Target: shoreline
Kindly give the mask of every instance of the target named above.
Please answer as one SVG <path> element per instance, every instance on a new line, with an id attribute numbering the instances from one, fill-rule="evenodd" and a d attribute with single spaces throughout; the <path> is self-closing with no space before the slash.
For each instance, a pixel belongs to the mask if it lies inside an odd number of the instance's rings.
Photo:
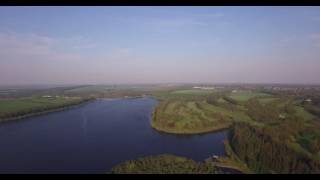
<path id="1" fill-rule="evenodd" d="M 164 133 L 174 135 L 204 135 L 212 133 L 216 133 L 228 130 L 232 127 L 232 125 L 228 126 L 229 127 L 217 128 L 211 128 L 203 130 L 189 131 L 179 131 L 163 129 L 155 126 L 153 123 L 150 123 L 151 128 L 161 133 Z"/>
<path id="2" fill-rule="evenodd" d="M 87 103 L 94 101 L 96 99 L 91 99 L 89 100 L 88 100 L 80 102 L 77 104 L 67 106 L 58 108 L 55 108 L 51 110 L 42 111 L 31 113 L 26 114 L 24 115 L 8 118 L 0 119 L 0 125 L 4 123 L 16 122 L 22 120 L 26 119 L 26 118 L 38 116 L 47 114 L 55 112 L 59 112 L 71 109 L 76 108 Z"/>
<path id="3" fill-rule="evenodd" d="M 106 98 L 102 97 L 96 98 L 96 100 L 117 100 L 132 99 L 147 98 L 155 98 L 153 96 L 149 96 L 145 95 L 146 96 L 137 96 L 129 97 L 131 96 L 125 97 L 115 97 L 111 98 L 105 97 Z"/>

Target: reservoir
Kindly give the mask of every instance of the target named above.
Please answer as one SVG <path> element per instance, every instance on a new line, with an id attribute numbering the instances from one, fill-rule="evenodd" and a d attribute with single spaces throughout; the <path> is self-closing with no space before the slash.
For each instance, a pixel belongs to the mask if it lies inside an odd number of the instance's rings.
<path id="1" fill-rule="evenodd" d="M 146 156 L 163 154 L 167 153 L 190 158 L 198 161 L 202 161 L 207 158 L 214 155 L 222 156 L 225 155 L 223 141 L 226 137 L 227 131 L 198 135 L 174 135 L 161 133 L 151 128 L 150 123 L 152 111 L 158 101 L 151 98 L 145 97 L 146 98 L 126 99 L 100 99 L 69 110 L 32 117 L 19 121 L 0 124 L 0 173 L 106 173 L 115 165 L 124 161 Z"/>

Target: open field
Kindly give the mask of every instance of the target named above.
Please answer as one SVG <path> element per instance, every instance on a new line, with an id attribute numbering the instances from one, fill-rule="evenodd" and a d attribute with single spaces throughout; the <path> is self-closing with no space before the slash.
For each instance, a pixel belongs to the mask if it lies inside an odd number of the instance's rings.
<path id="1" fill-rule="evenodd" d="M 210 90 L 194 89 L 189 89 L 185 90 L 181 90 L 173 91 L 172 94 L 179 94 L 194 95 L 207 95 L 213 92 L 214 92 L 214 90 Z"/>
<path id="2" fill-rule="evenodd" d="M 196 133 L 203 133 L 222 129 L 227 128 L 231 126 L 231 118 L 227 116 L 224 116 L 221 112 L 217 111 L 210 105 L 204 102 L 199 101 L 199 102 L 190 101 L 184 102 L 176 101 L 172 100 L 163 102 L 158 106 L 154 112 L 153 120 L 152 120 L 151 124 L 155 129 L 166 132 L 175 133 L 189 134 Z M 209 110 L 204 106 L 209 106 Z"/>
<path id="3" fill-rule="evenodd" d="M 258 98 L 258 101 L 263 104 L 271 103 L 272 102 L 278 99 L 274 97 L 261 97 L 263 98 Z"/>
<path id="4" fill-rule="evenodd" d="M 316 118 L 315 116 L 304 109 L 303 107 L 299 106 L 295 106 L 296 114 L 297 116 L 302 118 L 306 120 L 306 121 L 310 121 L 314 119 L 315 118 Z"/>
<path id="5" fill-rule="evenodd" d="M 237 101 L 244 102 L 242 101 L 246 101 L 254 97 L 266 97 L 270 96 L 269 94 L 257 92 L 245 91 L 239 91 L 235 92 L 232 92 L 230 96 L 233 99 Z"/>
<path id="6" fill-rule="evenodd" d="M 80 87 L 68 90 L 67 90 L 64 92 L 68 94 L 77 93 L 95 93 L 93 92 L 98 93 L 105 93 L 115 88 L 112 87 L 114 86 L 83 86 L 85 87 Z"/>
<path id="7" fill-rule="evenodd" d="M 257 125 L 261 124 L 252 120 L 243 110 L 239 109 L 229 109 L 222 105 L 221 106 L 208 104 L 206 101 L 188 101 L 182 102 L 179 100 L 170 100 L 161 102 L 155 110 L 151 124 L 155 129 L 162 131 L 171 133 L 184 134 L 202 133 L 220 130 L 228 128 L 235 122 L 245 122 Z"/>
<path id="8" fill-rule="evenodd" d="M 40 112 L 49 111 L 51 111 L 55 109 L 63 108 L 81 103 L 87 101 L 87 99 L 83 99 L 78 97 L 62 97 L 58 96 L 60 97 L 34 97 L 24 98 L 12 99 L 0 100 L 0 120 L 4 121 L 3 120 L 19 118 L 28 115 Z"/>
<path id="9" fill-rule="evenodd" d="M 39 97 L 34 97 L 30 98 L 26 98 L 10 100 L 1 100 L 0 103 L 0 114 L 6 113 L 10 113 L 20 111 L 26 109 L 30 109 L 37 108 L 45 106 L 53 106 L 60 105 L 65 103 L 72 102 L 79 100 L 81 99 L 79 98 L 73 98 L 55 97 L 51 98 Z"/>
<path id="10" fill-rule="evenodd" d="M 233 99 L 228 98 L 231 93 L 219 91 L 216 92 L 207 90 L 200 90 L 180 89 L 175 91 L 159 94 L 155 97 L 159 97 L 160 103 L 156 108 L 154 112 L 153 119 L 151 123 L 152 127 L 160 131 L 171 133 L 183 134 L 202 133 L 229 128 L 233 123 L 240 122 L 244 122 L 259 126 L 263 125 L 263 123 L 255 121 L 247 114 L 247 107 L 241 104 L 236 103 Z M 235 99 L 242 101 L 246 99 L 248 100 L 253 97 L 269 98 L 262 100 L 265 103 L 272 102 L 278 98 L 276 98 L 264 93 L 244 91 L 246 92 L 240 92 L 236 94 Z"/>

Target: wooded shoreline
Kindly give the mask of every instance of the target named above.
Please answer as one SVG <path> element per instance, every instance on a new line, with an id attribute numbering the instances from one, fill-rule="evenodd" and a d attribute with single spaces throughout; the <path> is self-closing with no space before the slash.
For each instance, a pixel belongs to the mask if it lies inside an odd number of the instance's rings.
<path id="1" fill-rule="evenodd" d="M 95 100 L 94 98 L 90 99 L 85 99 L 78 102 L 75 103 L 77 104 L 65 104 L 59 107 L 50 109 L 48 110 L 42 110 L 40 109 L 35 112 L 29 113 L 22 115 L 12 117 L 8 118 L 0 118 L 0 124 L 2 123 L 6 123 L 15 121 L 22 120 L 26 118 L 42 115 L 54 112 L 58 112 L 68 110 L 74 108 L 76 108 L 80 106 Z"/>

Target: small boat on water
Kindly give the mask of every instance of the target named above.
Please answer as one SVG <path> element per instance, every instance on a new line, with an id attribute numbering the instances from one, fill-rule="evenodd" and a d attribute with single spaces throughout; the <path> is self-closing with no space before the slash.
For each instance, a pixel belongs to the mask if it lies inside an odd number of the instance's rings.
<path id="1" fill-rule="evenodd" d="M 220 157 L 216 155 L 213 155 L 212 158 L 214 159 L 218 159 Z"/>

